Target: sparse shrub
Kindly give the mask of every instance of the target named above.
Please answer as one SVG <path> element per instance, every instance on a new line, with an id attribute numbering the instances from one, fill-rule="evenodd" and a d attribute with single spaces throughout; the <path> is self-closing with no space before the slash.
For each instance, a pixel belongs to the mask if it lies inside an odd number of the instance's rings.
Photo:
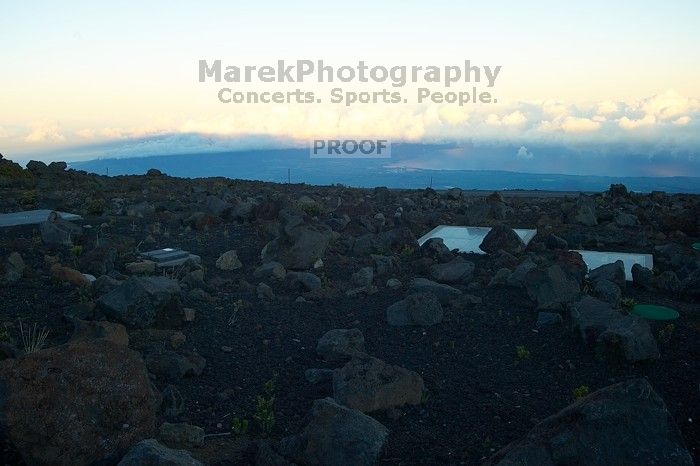
<path id="1" fill-rule="evenodd" d="M 20 318 L 19 323 L 19 328 L 25 354 L 30 354 L 38 351 L 42 349 L 45 343 L 45 341 L 49 333 L 49 331 L 44 328 L 39 330 L 36 323 L 32 326 L 24 327 Z"/>
<path id="2" fill-rule="evenodd" d="M 581 385 L 573 390 L 573 394 L 574 400 L 577 400 L 586 396 L 590 393 L 589 387 L 586 385 Z"/>
<path id="3" fill-rule="evenodd" d="M 232 422 L 232 430 L 234 434 L 239 435 L 244 435 L 248 432 L 249 422 L 247 419 L 243 419 L 235 417 Z"/>
<path id="4" fill-rule="evenodd" d="M 636 301 L 632 298 L 622 298 L 620 302 L 621 307 L 627 311 L 631 311 L 634 307 L 636 305 Z"/>
<path id="5" fill-rule="evenodd" d="M 19 198 L 21 204 L 26 207 L 35 206 L 37 201 L 38 195 L 36 190 L 30 190 L 22 192 Z"/>
<path id="6" fill-rule="evenodd" d="M 80 245 L 76 245 L 72 247 L 71 250 L 72 255 L 76 258 L 78 258 L 82 255 L 83 251 L 83 247 Z"/>
<path id="7" fill-rule="evenodd" d="M 274 395 L 274 384 L 273 380 L 270 380 L 264 384 L 264 394 L 257 396 L 256 407 L 254 418 L 257 422 L 260 428 L 265 434 L 269 434 L 272 430 L 275 424 L 274 405 L 275 398 Z"/>
<path id="8" fill-rule="evenodd" d="M 412 259 L 414 254 L 414 248 L 411 247 L 407 245 L 404 245 L 399 254 L 401 259 L 405 261 L 408 261 Z"/>
<path id="9" fill-rule="evenodd" d="M 320 206 L 316 204 L 309 203 L 307 204 L 302 204 L 301 208 L 305 213 L 311 217 L 317 217 L 321 214 L 321 210 Z"/>
<path id="10" fill-rule="evenodd" d="M 516 352 L 517 358 L 519 361 L 523 361 L 530 358 L 531 354 L 529 350 L 527 350 L 525 346 L 516 346 Z"/>
<path id="11" fill-rule="evenodd" d="M 14 344 L 14 339 L 10 333 L 7 329 L 8 328 L 3 328 L 5 329 L 0 330 L 0 342 L 6 342 L 4 343 Z"/>
<path id="12" fill-rule="evenodd" d="M 658 335 L 659 341 L 667 346 L 669 344 L 673 334 L 675 330 L 675 326 L 673 323 L 669 323 L 661 329 L 659 330 Z"/>
<path id="13" fill-rule="evenodd" d="M 91 201 L 86 207 L 85 211 L 87 215 L 97 216 L 102 214 L 107 210 L 107 205 L 104 199 L 99 198 Z"/>

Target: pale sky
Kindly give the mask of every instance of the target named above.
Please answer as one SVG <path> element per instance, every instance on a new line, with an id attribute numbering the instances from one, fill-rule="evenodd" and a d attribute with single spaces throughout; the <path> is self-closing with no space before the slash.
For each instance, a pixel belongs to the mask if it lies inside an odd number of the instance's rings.
<path id="1" fill-rule="evenodd" d="M 299 141 L 318 136 L 349 135 L 375 135 L 414 141 L 470 139 L 516 143 L 552 142 L 564 144 L 596 143 L 665 144 L 670 149 L 696 153 L 700 145 L 700 37 L 698 1 L 504 1 L 476 2 L 362 1 L 343 2 L 313 1 L 121 1 L 112 3 L 89 1 L 0 1 L 0 152 L 11 158 L 50 158 L 60 150 L 63 155 L 76 146 L 168 134 L 193 133 L 236 138 L 263 135 Z M 362 60 L 374 65 L 458 65 L 469 59 L 474 64 L 503 67 L 493 90 L 500 103 L 462 107 L 446 104 L 372 104 L 347 107 L 336 104 L 223 104 L 216 99 L 222 84 L 197 82 L 199 59 L 220 59 L 228 65 L 272 65 L 278 60 L 310 59 L 351 66 Z M 294 85 L 326 96 L 329 87 L 312 83 Z M 289 90 L 289 86 L 251 84 L 245 90 Z M 403 91 L 413 101 L 413 90 L 409 85 Z M 388 86 L 374 84 L 367 89 L 378 90 Z M 340 85 L 352 91 L 355 85 Z"/>

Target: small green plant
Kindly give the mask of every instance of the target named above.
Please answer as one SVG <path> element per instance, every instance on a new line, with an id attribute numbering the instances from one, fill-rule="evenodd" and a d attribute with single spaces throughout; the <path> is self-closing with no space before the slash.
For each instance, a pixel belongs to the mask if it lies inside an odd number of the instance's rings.
<path id="1" fill-rule="evenodd" d="M 19 328 L 25 354 L 30 354 L 38 351 L 42 349 L 45 343 L 45 341 L 49 333 L 49 331 L 44 328 L 38 329 L 36 322 L 33 326 L 24 327 L 20 318 L 19 323 Z"/>
<path id="2" fill-rule="evenodd" d="M 589 387 L 586 385 L 581 385 L 573 390 L 573 394 L 574 400 L 577 400 L 582 398 L 586 396 L 590 393 Z"/>
<path id="3" fill-rule="evenodd" d="M 14 340 L 7 328 L 3 328 L 5 329 L 0 330 L 0 342 L 6 342 L 4 343 L 14 344 Z"/>
<path id="4" fill-rule="evenodd" d="M 404 245 L 400 252 L 400 258 L 405 261 L 408 261 L 412 259 L 414 254 L 414 248 L 411 247 L 407 245 Z"/>
<path id="5" fill-rule="evenodd" d="M 425 387 L 422 391 L 421 396 L 421 404 L 425 404 L 429 400 L 431 395 L 429 389 L 428 391 Z"/>
<path id="6" fill-rule="evenodd" d="M 274 395 L 274 380 L 268 380 L 264 386 L 264 394 L 257 396 L 256 405 L 256 411 L 254 417 L 260 428 L 265 434 L 269 434 L 272 430 L 275 424 L 274 405 L 275 398 Z"/>
<path id="7" fill-rule="evenodd" d="M 669 344 L 673 334 L 675 330 L 675 326 L 673 323 L 669 323 L 661 329 L 659 330 L 658 335 L 659 341 L 667 346 Z"/>
<path id="8" fill-rule="evenodd" d="M 243 419 L 235 417 L 232 422 L 232 429 L 233 433 L 240 436 L 246 434 L 248 430 L 249 425 L 249 421 L 247 419 Z"/>
<path id="9" fill-rule="evenodd" d="M 620 302 L 622 308 L 628 311 L 631 311 L 634 307 L 636 305 L 636 301 L 632 298 L 622 298 Z"/>
<path id="10" fill-rule="evenodd" d="M 314 203 L 309 203 L 301 206 L 301 208 L 305 213 L 311 217 L 316 217 L 320 215 L 321 213 L 321 209 L 319 205 Z"/>
<path id="11" fill-rule="evenodd" d="M 83 247 L 80 245 L 76 245 L 72 247 L 71 250 L 72 255 L 76 258 L 78 258 L 82 255 L 83 251 Z"/>
<path id="12" fill-rule="evenodd" d="M 107 209 L 107 205 L 104 199 L 99 198 L 93 200 L 87 205 L 86 210 L 86 214 L 94 216 L 102 215 L 105 211 Z"/>
<path id="13" fill-rule="evenodd" d="M 523 361 L 530 358 L 531 354 L 529 350 L 527 350 L 525 346 L 516 346 L 516 352 L 517 358 L 519 361 Z"/>

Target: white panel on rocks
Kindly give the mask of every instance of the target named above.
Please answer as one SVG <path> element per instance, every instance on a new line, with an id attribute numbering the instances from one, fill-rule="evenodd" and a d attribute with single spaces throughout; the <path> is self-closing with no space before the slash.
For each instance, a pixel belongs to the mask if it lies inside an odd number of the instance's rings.
<path id="1" fill-rule="evenodd" d="M 488 227 L 453 226 L 445 225 L 439 225 L 418 240 L 419 245 L 421 245 L 431 238 L 441 238 L 446 246 L 451 250 L 455 249 L 465 253 L 469 253 L 486 254 L 479 247 L 488 233 L 492 229 Z M 526 246 L 532 240 L 538 231 L 534 229 L 513 229 Z"/>
<path id="2" fill-rule="evenodd" d="M 0 227 L 7 227 L 23 225 L 38 224 L 45 222 L 52 211 L 47 209 L 24 211 L 2 214 L 0 214 Z M 57 212 L 62 219 L 70 221 L 78 220 L 82 218 L 80 215 L 61 212 Z"/>
<path id="3" fill-rule="evenodd" d="M 157 267 L 173 267 L 181 265 L 190 260 L 198 264 L 201 262 L 201 257 L 180 249 L 170 248 L 166 248 L 142 253 L 141 257 L 155 262 Z"/>
<path id="4" fill-rule="evenodd" d="M 632 277 L 631 268 L 636 263 L 651 270 L 653 267 L 653 256 L 650 254 L 614 252 L 591 251 L 583 250 L 575 250 L 581 255 L 589 270 L 591 270 L 606 264 L 614 263 L 618 260 L 622 260 L 624 264 L 626 280 L 631 281 Z"/>

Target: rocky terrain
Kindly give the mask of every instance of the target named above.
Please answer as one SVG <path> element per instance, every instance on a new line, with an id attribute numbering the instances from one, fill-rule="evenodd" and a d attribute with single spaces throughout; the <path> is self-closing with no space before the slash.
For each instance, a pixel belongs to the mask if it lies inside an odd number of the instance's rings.
<path id="1" fill-rule="evenodd" d="M 53 214 L 42 224 L 0 228 L 0 452 L 5 464 L 244 465 L 496 464 L 500 465 L 609 464 L 691 465 L 700 458 L 700 338 L 700 254 L 691 246 L 699 240 L 700 196 L 630 193 L 621 184 L 597 195 L 572 197 L 509 197 L 507 192 L 481 196 L 460 191 L 361 189 L 274 184 L 217 178 L 180 180 L 153 170 L 142 176 L 104 177 L 66 169 L 66 164 L 31 162 L 26 169 L 0 157 L 0 213 L 44 209 L 81 214 L 84 220 L 68 222 Z M 418 246 L 416 239 L 439 224 L 494 226 L 481 247 L 489 254 L 460 254 L 434 239 Z M 581 256 L 570 249 L 653 253 L 654 270 L 636 266 L 628 282 L 620 261 L 588 272 Z M 181 248 L 202 258 L 168 269 L 142 258 L 141 253 L 161 248 Z M 635 303 L 668 305 L 681 315 L 673 322 L 645 320 L 628 312 Z M 511 228 L 537 228 L 538 234 L 526 247 Z"/>

